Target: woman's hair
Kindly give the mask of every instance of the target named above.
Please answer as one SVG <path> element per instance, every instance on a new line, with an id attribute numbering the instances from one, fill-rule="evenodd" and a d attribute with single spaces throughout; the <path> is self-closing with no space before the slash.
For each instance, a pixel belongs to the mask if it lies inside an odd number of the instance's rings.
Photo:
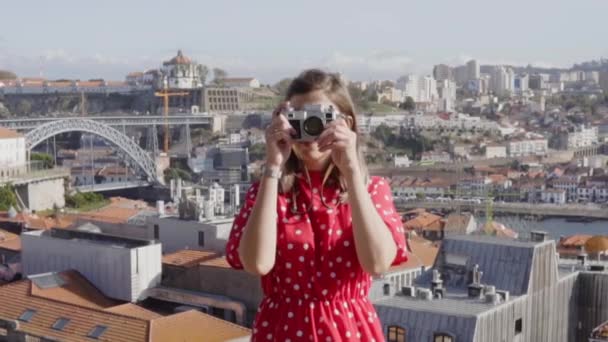
<path id="1" fill-rule="evenodd" d="M 339 112 L 350 117 L 350 124 L 353 131 L 358 134 L 356 115 L 352 100 L 346 86 L 341 78 L 338 74 L 330 73 L 317 69 L 311 69 L 304 71 L 291 82 L 286 94 L 285 100 L 289 101 L 293 96 L 306 94 L 317 91 L 321 91 L 326 97 L 336 105 Z M 295 175 L 299 172 L 303 172 L 303 167 L 302 163 L 293 151 L 284 166 L 280 183 L 280 191 L 286 193 L 293 191 L 297 192 L 297 182 L 295 182 Z M 331 173 L 326 175 L 328 185 L 338 183 L 343 193 L 343 200 L 346 200 L 346 182 L 344 178 L 337 167 L 331 166 L 327 171 Z M 360 166 L 364 180 L 367 184 L 368 174 L 364 158 L 361 152 L 360 142 L 357 138 L 357 150 Z"/>

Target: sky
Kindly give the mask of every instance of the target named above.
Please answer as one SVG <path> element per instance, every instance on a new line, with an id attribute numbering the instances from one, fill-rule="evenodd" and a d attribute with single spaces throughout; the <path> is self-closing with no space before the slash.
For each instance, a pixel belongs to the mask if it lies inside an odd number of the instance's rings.
<path id="1" fill-rule="evenodd" d="M 167 1 L 145 0 L 18 0 L 0 0 L 0 69 L 8 69 L 23 77 L 32 77 L 121 80 L 129 72 L 157 68 L 181 49 L 185 55 L 211 68 L 219 67 L 236 77 L 256 77 L 263 83 L 273 83 L 285 77 L 292 77 L 305 68 L 318 67 L 341 72 L 350 80 L 394 79 L 408 73 L 430 74 L 434 64 L 445 63 L 455 66 L 475 57 L 482 64 L 534 65 L 552 67 L 567 67 L 577 62 L 608 57 L 607 0 L 399 0 L 394 1 L 324 0 L 248 0 L 175 0 Z"/>

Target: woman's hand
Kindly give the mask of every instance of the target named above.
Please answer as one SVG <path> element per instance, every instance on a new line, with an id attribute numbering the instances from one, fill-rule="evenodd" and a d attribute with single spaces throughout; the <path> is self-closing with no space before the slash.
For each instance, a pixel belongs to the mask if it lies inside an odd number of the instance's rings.
<path id="1" fill-rule="evenodd" d="M 271 123 L 267 128 L 265 132 L 266 144 L 266 167 L 270 167 L 281 168 L 288 159 L 291 152 L 293 141 L 291 135 L 296 132 L 291 126 L 282 111 L 286 108 L 287 103 L 283 102 L 275 109 Z"/>
<path id="2" fill-rule="evenodd" d="M 328 150 L 332 150 L 331 155 L 333 163 L 337 166 L 341 173 L 345 175 L 350 175 L 355 171 L 359 170 L 359 163 L 357 149 L 357 134 L 349 128 L 349 126 L 345 118 L 342 117 L 337 120 L 330 123 L 319 137 L 317 141 L 321 152 Z"/>

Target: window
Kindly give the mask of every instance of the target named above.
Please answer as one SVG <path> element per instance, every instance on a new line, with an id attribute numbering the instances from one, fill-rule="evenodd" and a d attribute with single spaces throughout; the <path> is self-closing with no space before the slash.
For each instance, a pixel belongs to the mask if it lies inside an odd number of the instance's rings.
<path id="1" fill-rule="evenodd" d="M 406 340 L 406 336 L 405 329 L 399 326 L 389 326 L 388 329 L 388 342 L 405 342 Z"/>
<path id="2" fill-rule="evenodd" d="M 520 318 L 516 320 L 515 325 L 515 334 L 518 334 L 522 332 L 523 330 L 523 323 L 521 318 Z"/>
<path id="3" fill-rule="evenodd" d="M 198 234 L 198 240 L 199 246 L 204 247 L 205 243 L 205 238 L 204 233 L 203 231 L 199 231 Z"/>
<path id="4" fill-rule="evenodd" d="M 435 333 L 433 339 L 434 342 L 455 342 L 455 340 L 453 336 L 449 334 L 445 333 Z"/>
<path id="5" fill-rule="evenodd" d="M 87 337 L 97 339 L 107 330 L 107 327 L 102 325 L 97 325 L 87 336 Z"/>
<path id="6" fill-rule="evenodd" d="M 159 238 L 159 226 L 160 225 L 156 224 L 154 226 L 154 239 L 158 240 Z"/>
<path id="7" fill-rule="evenodd" d="M 30 322 L 36 312 L 36 310 L 31 309 L 27 309 L 19 316 L 18 320 L 25 322 Z"/>
<path id="8" fill-rule="evenodd" d="M 52 328 L 56 330 L 62 331 L 64 328 L 70 321 L 69 319 L 61 317 L 52 325 Z"/>

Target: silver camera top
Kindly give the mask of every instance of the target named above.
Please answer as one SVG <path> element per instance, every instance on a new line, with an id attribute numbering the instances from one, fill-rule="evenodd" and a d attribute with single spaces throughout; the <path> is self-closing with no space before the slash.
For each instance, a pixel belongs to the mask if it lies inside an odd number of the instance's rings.
<path id="1" fill-rule="evenodd" d="M 325 106 L 318 104 L 312 105 L 305 105 L 302 110 L 295 110 L 291 107 L 288 107 L 284 114 L 285 114 L 289 122 L 296 132 L 293 136 L 294 140 L 301 141 L 314 141 L 323 131 L 327 124 L 337 119 L 339 114 L 339 112 L 332 106 Z"/>

